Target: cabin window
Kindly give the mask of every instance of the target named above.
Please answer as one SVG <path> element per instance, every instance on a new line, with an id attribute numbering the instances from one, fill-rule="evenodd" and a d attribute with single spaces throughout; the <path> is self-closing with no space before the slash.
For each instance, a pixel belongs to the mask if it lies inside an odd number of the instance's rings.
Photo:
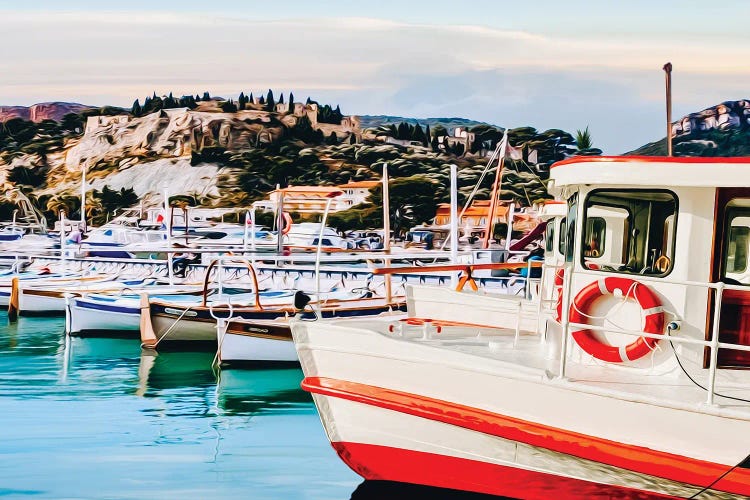
<path id="1" fill-rule="evenodd" d="M 728 229 L 724 258 L 722 278 L 726 282 L 735 284 L 750 285 L 750 272 L 748 272 L 748 255 L 750 252 L 750 207 L 738 206 L 728 207 L 727 214 L 727 225 Z"/>
<path id="2" fill-rule="evenodd" d="M 605 244 L 606 222 L 604 218 L 600 217 L 591 217 L 586 219 L 586 229 L 585 233 L 586 237 L 583 248 L 584 256 L 596 258 L 602 256 L 605 250 Z"/>
<path id="3" fill-rule="evenodd" d="M 581 254 L 582 262 L 585 268 L 634 274 L 664 276 L 670 273 L 673 265 L 677 207 L 677 197 L 671 192 L 663 190 L 596 190 L 591 193 L 586 202 L 584 213 L 584 231 Z"/>
<path id="4" fill-rule="evenodd" d="M 555 220 L 553 219 L 548 221 L 545 231 L 545 248 L 548 253 L 551 253 L 554 249 L 555 224 Z"/>

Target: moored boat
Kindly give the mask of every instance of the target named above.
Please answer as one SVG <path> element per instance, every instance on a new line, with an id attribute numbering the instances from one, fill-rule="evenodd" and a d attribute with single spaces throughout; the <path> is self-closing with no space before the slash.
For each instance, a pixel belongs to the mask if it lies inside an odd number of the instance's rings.
<path id="1" fill-rule="evenodd" d="M 516 308 L 519 316 L 492 314 L 493 309 L 514 308 L 511 297 L 469 291 L 427 290 L 407 286 L 408 321 L 371 320 L 295 321 L 291 327 L 305 377 L 303 387 L 312 393 L 332 445 L 342 459 L 363 478 L 399 481 L 523 498 L 627 497 L 632 498 L 746 498 L 750 493 L 750 371 L 750 348 L 750 274 L 747 260 L 750 253 L 750 158 L 693 158 L 581 157 L 559 162 L 551 169 L 552 192 L 566 203 L 566 213 L 550 223 L 540 290 Z M 539 321 L 523 321 L 524 307 L 536 304 Z"/>

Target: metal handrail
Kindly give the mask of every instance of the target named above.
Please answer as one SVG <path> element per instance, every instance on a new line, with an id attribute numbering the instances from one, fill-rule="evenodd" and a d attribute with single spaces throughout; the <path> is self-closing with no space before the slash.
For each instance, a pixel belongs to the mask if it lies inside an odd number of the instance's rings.
<path id="1" fill-rule="evenodd" d="M 712 322 L 710 334 L 710 338 L 703 340 L 674 336 L 667 334 L 658 334 L 594 325 L 570 322 L 569 317 L 569 312 L 572 302 L 571 298 L 573 275 L 584 275 L 599 278 L 612 277 L 611 273 L 588 270 L 576 270 L 572 263 L 566 263 L 555 266 L 544 264 L 548 268 L 561 268 L 565 270 L 562 289 L 562 315 L 560 322 L 563 328 L 563 335 L 561 348 L 559 377 L 564 379 L 567 360 L 567 345 L 570 339 L 570 328 L 578 328 L 608 332 L 655 339 L 659 340 L 667 339 L 671 342 L 701 346 L 709 349 L 709 356 L 707 398 L 706 404 L 710 405 L 714 404 L 717 365 L 718 365 L 718 350 L 723 349 L 750 352 L 750 346 L 723 342 L 719 342 L 719 333 L 723 295 L 724 290 L 730 290 L 750 292 L 747 287 L 739 285 L 732 285 L 721 282 L 704 282 L 689 280 L 669 280 L 648 276 L 638 275 L 638 282 L 655 283 L 664 283 L 715 290 L 715 295 L 712 307 Z M 542 280 L 541 289 L 538 295 L 541 301 L 545 300 L 543 296 L 544 280 Z M 542 269 L 543 277 L 546 270 Z"/>

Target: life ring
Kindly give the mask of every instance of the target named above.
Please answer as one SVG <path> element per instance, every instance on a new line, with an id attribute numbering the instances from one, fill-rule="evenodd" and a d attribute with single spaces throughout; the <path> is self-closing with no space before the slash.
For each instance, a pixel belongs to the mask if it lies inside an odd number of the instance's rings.
<path id="1" fill-rule="evenodd" d="M 293 222 L 293 221 L 290 215 L 286 212 L 282 212 L 282 223 L 281 234 L 284 235 L 288 234 L 290 232 Z"/>
<path id="2" fill-rule="evenodd" d="M 641 308 L 645 318 L 644 333 L 662 334 L 664 330 L 665 318 L 661 302 L 651 288 L 632 279 L 620 277 L 608 277 L 590 283 L 578 293 L 570 310 L 570 323 L 587 323 L 587 313 L 594 301 L 603 296 L 612 295 L 619 290 L 623 295 L 627 294 L 626 298 L 633 298 Z M 572 337 L 584 351 L 600 360 L 614 363 L 637 360 L 652 351 L 659 339 L 639 337 L 633 342 L 625 346 L 613 346 L 602 342 L 595 336 L 593 331 L 588 329 L 580 329 L 572 332 Z"/>

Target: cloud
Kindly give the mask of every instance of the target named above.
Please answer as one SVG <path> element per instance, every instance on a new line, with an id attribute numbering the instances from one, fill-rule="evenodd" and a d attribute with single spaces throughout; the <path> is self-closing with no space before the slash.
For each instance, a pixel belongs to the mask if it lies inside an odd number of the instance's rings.
<path id="1" fill-rule="evenodd" d="M 235 95 L 242 91 L 293 91 L 299 99 L 308 95 L 342 104 L 344 111 L 430 116 L 445 114 L 481 119 L 508 126 L 530 125 L 574 129 L 590 125 L 593 135 L 607 151 L 618 152 L 659 136 L 661 130 L 662 64 L 670 59 L 675 64 L 675 102 L 703 106 L 715 104 L 701 99 L 735 97 L 750 70 L 742 64 L 744 45 L 727 37 L 678 37 L 647 33 L 636 39 L 604 30 L 584 32 L 576 36 L 463 24 L 455 25 L 416 23 L 364 17 L 279 19 L 273 20 L 173 12 L 28 12 L 4 11 L 4 40 L 15 40 L 0 47 L 0 104 L 26 104 L 49 100 L 73 100 L 98 104 L 129 105 L 133 99 L 155 92 L 193 93 L 208 90 L 217 95 Z M 633 144 L 621 138 L 632 133 Z"/>

